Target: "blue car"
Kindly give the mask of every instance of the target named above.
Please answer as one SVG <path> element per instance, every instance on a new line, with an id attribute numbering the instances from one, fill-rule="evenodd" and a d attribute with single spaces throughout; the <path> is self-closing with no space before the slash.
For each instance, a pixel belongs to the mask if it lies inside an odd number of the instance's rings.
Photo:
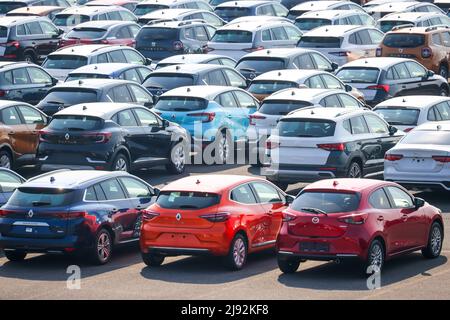
<path id="1" fill-rule="evenodd" d="M 22 261 L 29 252 L 48 253 L 82 253 L 96 264 L 105 264 L 111 259 L 113 248 L 117 245 L 139 240 L 141 221 L 141 211 L 153 203 L 159 191 L 140 179 L 125 172 L 110 172 L 89 170 L 72 171 L 65 169 L 47 173 L 28 180 L 16 189 L 8 201 L 0 210 L 0 248 L 3 248 L 5 255 L 10 261 Z"/>
<path id="2" fill-rule="evenodd" d="M 6 203 L 16 188 L 26 181 L 23 177 L 11 170 L 4 168 L 0 167 L 0 207 Z"/>
<path id="3" fill-rule="evenodd" d="M 224 86 L 209 86 L 201 85 L 176 88 L 165 93 L 160 96 L 153 110 L 165 119 L 180 124 L 190 133 L 192 148 L 197 153 L 212 142 L 217 142 L 217 149 L 219 153 L 216 157 L 218 163 L 223 163 L 228 159 L 231 143 L 246 140 L 246 132 L 249 125 L 249 116 L 256 111 L 259 106 L 257 99 L 247 92 L 239 88 Z"/>
<path id="4" fill-rule="evenodd" d="M 126 63 L 102 63 L 98 64 L 91 64 L 83 66 L 74 70 L 70 72 L 64 82 L 75 80 L 97 78 L 104 79 L 117 79 L 133 81 L 141 84 L 146 78 L 153 70 L 150 67 L 142 65 Z"/>

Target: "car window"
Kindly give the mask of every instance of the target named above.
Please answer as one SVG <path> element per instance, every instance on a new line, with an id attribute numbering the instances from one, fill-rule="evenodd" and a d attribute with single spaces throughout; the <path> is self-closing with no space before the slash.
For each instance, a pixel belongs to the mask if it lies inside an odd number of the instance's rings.
<path id="1" fill-rule="evenodd" d="M 230 199 L 237 202 L 245 204 L 255 204 L 256 200 L 252 190 L 251 189 L 248 184 L 247 184 L 236 187 L 230 193 Z"/>
<path id="2" fill-rule="evenodd" d="M 352 134 L 364 134 L 369 133 L 369 130 L 365 121 L 363 117 L 361 116 L 357 116 L 359 117 L 354 117 L 350 119 L 351 129 Z"/>
<path id="3" fill-rule="evenodd" d="M 302 69 L 315 69 L 316 67 L 314 63 L 310 54 L 302 54 L 294 59 L 295 68 Z"/>
<path id="4" fill-rule="evenodd" d="M 110 62 L 119 63 L 126 63 L 127 61 L 122 51 L 123 50 L 115 50 L 108 53 L 110 58 Z"/>
<path id="5" fill-rule="evenodd" d="M 393 206 L 396 208 L 410 208 L 414 207 L 413 201 L 411 196 L 408 193 L 397 187 L 391 186 L 390 186 L 386 188 L 389 193 L 390 194 L 393 201 Z"/>
<path id="6" fill-rule="evenodd" d="M 360 108 L 360 104 L 359 103 L 356 99 L 349 95 L 345 94 L 341 93 L 343 94 L 338 94 L 338 96 L 341 102 L 341 105 L 346 108 Z"/>
<path id="7" fill-rule="evenodd" d="M 8 125 L 17 125 L 22 124 L 22 122 L 19 115 L 17 111 L 14 107 L 11 107 L 3 109 L 0 112 L 0 120 L 3 124 Z"/>
<path id="8" fill-rule="evenodd" d="M 126 85 L 120 85 L 110 89 L 110 90 L 107 95 L 109 96 L 113 103 L 114 102 L 122 102 L 126 103 L 133 102 L 132 96 L 128 90 Z"/>
<path id="9" fill-rule="evenodd" d="M 432 35 L 432 41 L 434 45 L 442 45 L 441 38 L 439 33 L 435 33 L 433 34 Z"/>
<path id="10" fill-rule="evenodd" d="M 441 35 L 442 40 L 442 44 L 447 47 L 450 47 L 450 32 L 446 31 L 447 32 L 442 32 Z"/>
<path id="11" fill-rule="evenodd" d="M 56 27 L 49 23 L 44 21 L 42 21 L 39 23 L 43 32 L 43 34 L 50 35 L 58 35 L 58 30 Z"/>
<path id="12" fill-rule="evenodd" d="M 108 55 L 106 53 L 98 55 L 97 59 L 97 63 L 105 63 L 109 62 L 108 59 Z"/>
<path id="13" fill-rule="evenodd" d="M 9 82 L 13 84 L 20 85 L 26 84 L 30 84 L 31 82 L 27 73 L 26 68 L 19 68 L 5 73 L 5 79 Z"/>
<path id="14" fill-rule="evenodd" d="M 41 27 L 39 23 L 39 22 L 35 21 L 37 22 L 31 22 L 26 24 L 27 32 L 27 34 L 37 35 L 38 34 L 43 34 L 42 28 Z"/>
<path id="15" fill-rule="evenodd" d="M 220 95 L 214 100 L 218 103 L 223 107 L 226 108 L 238 108 L 238 106 L 233 94 L 231 93 L 233 92 L 226 92 Z"/>
<path id="16" fill-rule="evenodd" d="M 114 200 L 125 199 L 126 197 L 119 183 L 116 179 L 110 179 L 99 184 L 104 193 L 106 197 L 106 200 Z"/>
<path id="17" fill-rule="evenodd" d="M 280 195 L 278 191 L 273 187 L 266 183 L 260 182 L 256 182 L 252 183 L 254 190 L 255 190 L 260 203 L 272 203 L 283 202 L 283 200 Z"/>
<path id="18" fill-rule="evenodd" d="M 271 37 L 270 29 L 267 29 L 262 31 L 262 41 L 268 41 L 272 40 L 272 35 Z"/>
<path id="19" fill-rule="evenodd" d="M 297 41 L 300 39 L 302 34 L 301 33 L 298 29 L 295 28 L 290 26 L 284 26 L 284 28 L 289 40 L 292 40 Z"/>
<path id="20" fill-rule="evenodd" d="M 0 184 L 2 192 L 13 192 L 16 188 L 20 186 L 22 182 L 19 177 L 16 176 L 7 172 L 1 171 L 0 172 Z"/>
<path id="21" fill-rule="evenodd" d="M 132 50 L 128 50 L 124 49 L 122 51 L 124 55 L 126 60 L 125 62 L 135 64 L 145 64 L 145 62 L 142 56 L 141 56 L 136 52 Z"/>
<path id="22" fill-rule="evenodd" d="M 397 74 L 398 77 L 396 78 L 401 79 L 409 79 L 410 77 L 410 75 L 406 66 L 405 63 L 401 63 L 394 66 L 394 69 Z"/>
<path id="23" fill-rule="evenodd" d="M 354 25 L 361 25 L 363 24 L 359 16 L 357 15 L 352 15 L 348 17 L 349 24 Z"/>
<path id="24" fill-rule="evenodd" d="M 433 108 L 430 108 L 428 112 L 427 119 L 429 121 L 437 121 L 438 119 L 436 117 L 435 111 L 435 107 L 431 107 Z"/>
<path id="25" fill-rule="evenodd" d="M 142 126 L 146 127 L 151 126 L 149 127 L 158 126 L 159 122 L 156 116 L 151 112 L 141 108 L 136 108 L 134 110 Z"/>
<path id="26" fill-rule="evenodd" d="M 369 202 L 371 206 L 377 209 L 391 209 L 391 205 L 390 204 L 387 196 L 383 188 L 380 188 L 372 193 L 369 198 Z"/>
<path id="27" fill-rule="evenodd" d="M 192 27 L 184 29 L 184 34 L 185 38 L 190 39 L 195 39 L 195 34 L 194 29 L 195 28 Z"/>
<path id="28" fill-rule="evenodd" d="M 325 88 L 325 84 L 324 84 L 320 75 L 316 75 L 318 76 L 313 76 L 308 79 L 305 81 L 305 85 L 310 88 Z"/>
<path id="29" fill-rule="evenodd" d="M 140 28 L 138 26 L 134 25 L 130 25 L 129 27 L 128 25 L 129 31 L 130 33 L 132 38 L 136 38 L 137 35 L 140 30 Z"/>
<path id="30" fill-rule="evenodd" d="M 97 201 L 97 197 L 95 192 L 94 187 L 90 187 L 86 189 L 85 194 L 85 200 L 88 201 Z"/>
<path id="31" fill-rule="evenodd" d="M 275 13 L 271 5 L 263 5 L 259 7 L 258 7 L 256 11 L 257 15 L 264 16 L 274 16 L 275 14 Z"/>
<path id="32" fill-rule="evenodd" d="M 374 115 L 364 115 L 364 117 L 371 132 L 374 133 L 384 134 L 388 133 L 388 128 L 384 121 Z"/>
<path id="33" fill-rule="evenodd" d="M 194 28 L 195 32 L 195 38 L 200 41 L 208 41 L 209 39 L 208 35 L 205 29 L 201 26 L 198 26 Z"/>
<path id="34" fill-rule="evenodd" d="M 332 76 L 328 74 L 322 74 L 320 76 L 325 84 L 325 87 L 329 89 L 340 89 L 344 90 L 345 88 L 344 86 L 339 80 Z"/>
<path id="35" fill-rule="evenodd" d="M 405 63 L 412 78 L 413 77 L 418 77 L 422 78 L 426 76 L 427 72 L 427 70 L 423 67 L 417 63 L 413 62 L 407 62 Z"/>
<path id="36" fill-rule="evenodd" d="M 328 214 L 334 213 L 353 212 L 357 210 L 360 203 L 360 197 L 358 193 L 342 192 L 335 192 L 335 190 L 327 191 L 308 191 L 301 192 L 296 198 L 291 205 L 292 210 L 303 211 L 302 208 L 316 208 L 323 211 Z"/>
<path id="37" fill-rule="evenodd" d="M 351 128 L 350 119 L 348 119 L 343 122 L 343 127 L 347 132 L 351 134 L 352 132 Z"/>
<path id="38" fill-rule="evenodd" d="M 228 84 L 224 75 L 221 70 L 215 70 L 206 74 L 204 78 L 201 80 L 203 80 L 207 83 L 204 84 L 211 85 L 216 85 L 227 86 Z"/>
<path id="39" fill-rule="evenodd" d="M 367 30 L 367 31 L 369 34 L 371 41 L 372 44 L 379 44 L 383 40 L 384 34 L 381 32 L 377 30 L 371 29 Z"/>
<path id="40" fill-rule="evenodd" d="M 32 83 L 41 84 L 50 84 L 52 83 L 52 79 L 51 78 L 47 73 L 42 70 L 38 68 L 29 67 L 27 70 Z"/>
<path id="41" fill-rule="evenodd" d="M 337 95 L 335 94 L 331 94 L 333 95 L 330 95 L 321 100 L 320 104 L 324 106 L 325 107 L 340 108 L 342 107 L 340 103 L 340 101 Z"/>
<path id="42" fill-rule="evenodd" d="M 438 104 L 434 107 L 436 112 L 439 116 L 440 119 L 438 120 L 450 120 L 450 108 L 447 102 L 443 102 Z"/>
<path id="43" fill-rule="evenodd" d="M 44 116 L 38 111 L 28 106 L 18 106 L 19 111 L 22 115 L 24 119 L 26 124 L 43 124 L 46 122 Z"/>
<path id="44" fill-rule="evenodd" d="M 284 28 L 282 27 L 271 28 L 273 39 L 274 40 L 287 40 L 289 39 L 287 33 L 286 33 Z"/>
<path id="45" fill-rule="evenodd" d="M 115 35 L 117 39 L 127 39 L 132 37 L 129 30 L 127 26 L 120 28 L 116 33 L 116 35 Z"/>
<path id="46" fill-rule="evenodd" d="M 325 58 L 319 54 L 317 53 L 311 53 L 311 55 L 317 66 L 317 69 L 322 70 L 331 70 L 332 68 L 331 63 Z"/>
<path id="47" fill-rule="evenodd" d="M 119 79 L 121 79 L 138 82 L 139 84 L 141 81 L 141 79 L 136 69 L 131 69 L 123 72 L 119 77 Z"/>
<path id="48" fill-rule="evenodd" d="M 117 11 L 112 11 L 107 13 L 108 19 L 109 20 L 122 20 L 122 18 L 119 12 Z"/>
<path id="49" fill-rule="evenodd" d="M 246 81 L 240 76 L 235 71 L 227 69 L 224 69 L 223 71 L 228 78 L 230 85 L 236 87 L 246 87 Z"/>
<path id="50" fill-rule="evenodd" d="M 236 98 L 242 108 L 255 108 L 255 110 L 258 106 L 255 100 L 248 94 L 244 92 L 240 91 L 234 91 Z"/>
<path id="51" fill-rule="evenodd" d="M 153 195 L 151 191 L 148 186 L 144 183 L 136 179 L 127 177 L 120 177 L 119 179 L 125 188 L 129 196 L 129 198 L 141 198 L 150 197 Z"/>
<path id="52" fill-rule="evenodd" d="M 117 113 L 113 118 L 114 121 L 121 126 L 126 127 L 137 127 L 138 125 L 133 113 L 130 109 L 129 109 Z"/>
<path id="53" fill-rule="evenodd" d="M 137 68 L 137 69 L 141 76 L 142 80 L 142 81 L 147 78 L 147 76 L 151 74 L 151 70 L 150 70 L 146 68 L 140 67 L 142 68 Z"/>

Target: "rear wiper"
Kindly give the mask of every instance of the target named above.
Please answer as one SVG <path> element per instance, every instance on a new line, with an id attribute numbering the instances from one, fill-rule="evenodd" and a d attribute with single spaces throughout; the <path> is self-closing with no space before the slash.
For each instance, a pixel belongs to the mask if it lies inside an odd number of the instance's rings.
<path id="1" fill-rule="evenodd" d="M 85 131 L 85 129 L 81 128 L 72 127 L 68 127 L 67 130 L 74 131 Z"/>
<path id="2" fill-rule="evenodd" d="M 34 201 L 33 200 L 32 205 L 36 207 L 41 206 L 46 206 L 51 204 L 50 202 L 38 201 Z"/>
<path id="3" fill-rule="evenodd" d="M 162 89 L 163 87 L 164 86 L 156 85 L 148 85 L 145 87 L 149 88 Z"/>
<path id="4" fill-rule="evenodd" d="M 183 112 L 186 111 L 190 111 L 190 109 L 188 108 L 174 108 L 173 111 Z"/>
<path id="5" fill-rule="evenodd" d="M 302 208 L 299 210 L 304 211 L 318 214 L 322 214 L 327 216 L 328 215 L 325 211 L 315 208 Z"/>
<path id="6" fill-rule="evenodd" d="M 179 209 L 198 209 L 198 207 L 193 205 L 181 205 L 180 204 Z"/>
<path id="7" fill-rule="evenodd" d="M 313 135 L 297 135 L 297 137 L 316 137 Z"/>
<path id="8" fill-rule="evenodd" d="M 256 72 L 256 70 L 251 68 L 240 68 L 239 70 L 252 72 Z"/>
<path id="9" fill-rule="evenodd" d="M 64 102 L 58 101 L 47 101 L 47 103 L 54 104 L 64 104 Z"/>

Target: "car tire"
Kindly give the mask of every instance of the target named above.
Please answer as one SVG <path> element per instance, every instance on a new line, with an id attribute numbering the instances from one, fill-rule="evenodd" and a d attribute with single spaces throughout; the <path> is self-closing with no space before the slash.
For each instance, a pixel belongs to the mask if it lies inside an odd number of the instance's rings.
<path id="1" fill-rule="evenodd" d="M 232 140 L 229 133 L 226 131 L 224 131 L 219 133 L 216 137 L 215 142 L 216 143 L 215 148 L 214 154 L 215 158 L 215 163 L 218 164 L 225 164 L 231 159 L 230 152 Z M 217 156 L 216 152 L 219 152 L 219 155 Z"/>
<path id="2" fill-rule="evenodd" d="M 113 249 L 113 240 L 111 235 L 109 231 L 103 228 L 96 235 L 93 247 L 90 253 L 90 258 L 91 262 L 97 265 L 101 265 L 105 264 L 109 262 L 111 258 Z"/>
<path id="3" fill-rule="evenodd" d="M 290 274 L 295 273 L 298 269 L 300 265 L 300 260 L 289 258 L 282 257 L 278 256 L 277 259 L 278 266 L 281 271 L 286 274 Z"/>
<path id="4" fill-rule="evenodd" d="M 361 166 L 358 162 L 354 161 L 352 161 L 347 171 L 347 178 L 362 178 L 363 174 L 363 172 Z"/>
<path id="5" fill-rule="evenodd" d="M 24 53 L 24 61 L 27 62 L 33 63 L 36 64 L 37 60 L 36 62 L 36 57 L 34 53 L 30 51 L 28 51 Z"/>
<path id="6" fill-rule="evenodd" d="M 245 265 L 247 260 L 248 252 L 248 248 L 247 241 L 242 234 L 237 234 L 233 239 L 231 243 L 229 251 L 226 257 L 225 256 L 225 261 L 226 265 L 230 270 L 235 271 L 241 270 Z"/>
<path id="7" fill-rule="evenodd" d="M 110 170 L 113 171 L 122 171 L 129 172 L 130 170 L 129 163 L 127 158 L 124 154 L 120 153 L 114 158 L 114 159 L 111 164 Z"/>
<path id="8" fill-rule="evenodd" d="M 161 266 L 165 259 L 165 257 L 161 255 L 148 253 L 143 253 L 141 254 L 143 262 L 148 266 L 151 267 L 157 267 Z"/>
<path id="9" fill-rule="evenodd" d="M 442 65 L 441 65 L 439 69 L 438 74 L 448 81 L 448 68 L 446 66 Z"/>
<path id="10" fill-rule="evenodd" d="M 427 247 L 423 249 L 422 250 L 422 254 L 425 258 L 432 259 L 439 257 L 442 249 L 443 231 L 443 230 L 441 226 L 438 222 L 434 222 L 431 227 L 428 239 Z"/>
<path id="11" fill-rule="evenodd" d="M 439 93 L 440 96 L 447 97 L 449 94 L 448 89 L 444 88 L 446 87 L 441 87 Z"/>
<path id="12" fill-rule="evenodd" d="M 0 151 L 0 167 L 11 169 L 13 168 L 13 160 L 11 154 L 7 151 L 4 150 Z"/>
<path id="13" fill-rule="evenodd" d="M 6 250 L 8 251 L 4 251 L 4 254 L 8 260 L 15 262 L 19 262 L 24 260 L 27 254 L 25 251 L 17 250 L 12 251 Z"/>
<path id="14" fill-rule="evenodd" d="M 385 249 L 383 244 L 380 240 L 376 239 L 371 242 L 371 243 L 368 249 L 367 256 L 367 258 L 363 266 L 363 272 L 366 276 L 368 274 L 367 272 L 369 267 L 374 266 L 378 267 L 381 273 L 381 271 L 384 265 L 385 257 Z"/>
<path id="15" fill-rule="evenodd" d="M 166 166 L 167 171 L 174 174 L 181 174 L 185 171 L 186 157 L 186 151 L 184 146 L 182 142 L 177 142 L 170 151 L 169 162 Z"/>

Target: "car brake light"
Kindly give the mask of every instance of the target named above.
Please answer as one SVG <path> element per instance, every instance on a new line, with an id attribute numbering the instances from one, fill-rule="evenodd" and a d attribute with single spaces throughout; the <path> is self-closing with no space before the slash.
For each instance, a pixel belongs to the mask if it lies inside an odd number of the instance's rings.
<path id="1" fill-rule="evenodd" d="M 199 113 L 193 113 L 187 114 L 187 116 L 198 117 L 203 117 L 202 122 L 205 123 L 213 121 L 215 117 L 215 113 L 213 112 L 203 112 Z"/>
<path id="2" fill-rule="evenodd" d="M 250 52 L 260 51 L 258 50 L 262 50 L 265 48 L 262 46 L 257 46 L 259 47 L 255 47 L 244 49 L 243 50 L 243 51 L 251 53 Z"/>
<path id="3" fill-rule="evenodd" d="M 41 130 L 38 132 L 39 136 L 39 141 L 42 142 L 46 142 L 49 140 L 45 139 L 45 137 L 44 136 L 49 133 L 47 132 L 49 131 Z"/>
<path id="4" fill-rule="evenodd" d="M 422 57 L 425 58 L 430 58 L 432 56 L 432 52 L 431 48 L 427 47 L 423 47 L 425 48 L 422 48 L 421 53 Z"/>
<path id="5" fill-rule="evenodd" d="M 412 126 L 411 128 L 407 128 L 402 131 L 406 132 L 410 132 L 413 128 L 414 129 Z"/>
<path id="6" fill-rule="evenodd" d="M 109 142 L 112 136 L 112 133 L 110 132 L 101 132 L 103 133 L 88 134 L 88 136 L 93 136 L 94 138 L 94 143 L 105 143 Z"/>
<path id="7" fill-rule="evenodd" d="M 382 55 L 382 48 L 378 47 L 377 49 L 376 47 L 376 57 L 381 57 Z"/>
<path id="8" fill-rule="evenodd" d="M 344 151 L 345 149 L 345 144 L 343 143 L 335 143 L 331 144 L 317 144 L 317 147 L 321 149 L 323 149 L 329 151 Z"/>
<path id="9" fill-rule="evenodd" d="M 220 213 L 200 215 L 200 219 L 201 218 L 205 219 L 211 222 L 222 222 L 227 221 L 230 217 L 230 213 L 224 212 Z"/>
<path id="10" fill-rule="evenodd" d="M 183 49 L 184 47 L 183 43 L 180 41 L 174 41 L 173 43 L 173 47 L 175 51 L 178 51 Z"/>
<path id="11" fill-rule="evenodd" d="M 268 140 L 267 142 L 266 140 L 266 149 L 275 149 L 279 147 L 281 145 L 277 142 L 276 142 Z"/>
<path id="12" fill-rule="evenodd" d="M 345 51 L 340 51 L 336 52 L 329 52 L 329 54 L 337 56 L 345 57 L 349 55 L 349 52 Z"/>
<path id="13" fill-rule="evenodd" d="M 403 157 L 403 155 L 393 154 L 385 154 L 385 155 L 384 159 L 388 161 L 397 161 L 402 159 Z"/>
<path id="14" fill-rule="evenodd" d="M 432 159 L 438 162 L 445 163 L 446 163 L 450 162 L 450 157 L 446 156 L 432 156 Z"/>
<path id="15" fill-rule="evenodd" d="M 378 90 L 380 89 L 386 91 L 384 92 L 389 92 L 390 88 L 390 86 L 388 85 L 371 85 L 373 86 L 368 86 L 367 89 L 371 89 Z"/>
<path id="16" fill-rule="evenodd" d="M 0 209 L 0 217 L 5 217 L 11 214 L 17 213 L 17 211 L 2 209 Z"/>
<path id="17" fill-rule="evenodd" d="M 283 212 L 282 217 L 283 215 L 282 220 L 284 222 L 289 222 L 296 219 L 297 217 L 296 215 L 288 213 Z"/>
<path id="18" fill-rule="evenodd" d="M 366 220 L 368 215 L 366 214 L 354 214 L 352 215 L 346 216 L 338 218 L 338 221 L 343 222 L 349 224 L 359 225 L 364 224 Z"/>
<path id="19" fill-rule="evenodd" d="M 0 90 L 0 97 L 4 97 L 7 93 L 5 90 Z"/>
<path id="20" fill-rule="evenodd" d="M 151 220 L 156 217 L 159 216 L 159 213 L 158 213 L 145 209 L 146 210 L 142 210 L 142 219 L 147 221 Z"/>
<path id="21" fill-rule="evenodd" d="M 20 46 L 20 42 L 18 41 L 11 41 L 13 42 L 8 42 L 7 41 L 6 46 L 12 46 L 16 48 L 19 48 Z"/>
<path id="22" fill-rule="evenodd" d="M 262 120 L 267 118 L 265 116 L 257 115 L 250 115 L 249 118 L 249 125 L 255 125 L 257 124 L 253 121 L 256 120 Z"/>

